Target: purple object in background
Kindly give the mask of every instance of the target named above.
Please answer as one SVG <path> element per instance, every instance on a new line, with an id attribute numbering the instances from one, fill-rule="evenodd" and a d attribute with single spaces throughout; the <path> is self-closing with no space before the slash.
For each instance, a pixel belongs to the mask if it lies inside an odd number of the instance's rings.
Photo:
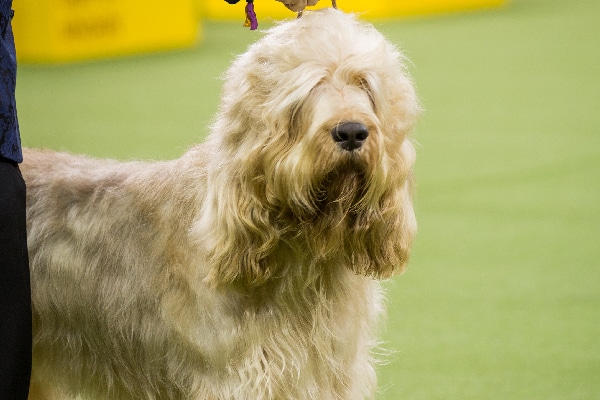
<path id="1" fill-rule="evenodd" d="M 258 23 L 254 8 L 253 0 L 247 0 L 247 4 L 245 8 L 246 16 L 246 21 L 244 25 L 245 26 L 249 26 L 251 30 L 256 30 L 258 26 Z"/>

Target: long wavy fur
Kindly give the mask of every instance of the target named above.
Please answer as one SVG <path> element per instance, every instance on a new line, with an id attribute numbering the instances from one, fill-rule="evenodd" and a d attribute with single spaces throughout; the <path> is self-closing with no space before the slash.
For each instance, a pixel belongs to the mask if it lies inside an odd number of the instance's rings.
<path id="1" fill-rule="evenodd" d="M 234 61 L 225 76 L 221 105 L 207 141 L 192 148 L 178 160 L 158 163 L 108 161 L 54 152 L 27 150 L 23 171 L 28 187 L 28 228 L 32 278 L 34 329 L 34 364 L 30 399 L 170 399 L 219 400 L 362 399 L 375 394 L 376 380 L 371 351 L 377 344 L 375 329 L 383 313 L 383 292 L 378 281 L 405 269 L 416 228 L 412 199 L 414 148 L 408 137 L 420 109 L 401 53 L 371 26 L 337 10 L 321 10 L 275 27 Z M 345 151 L 332 139 L 331 131 L 345 121 L 360 121 L 370 133 L 360 149 Z"/>

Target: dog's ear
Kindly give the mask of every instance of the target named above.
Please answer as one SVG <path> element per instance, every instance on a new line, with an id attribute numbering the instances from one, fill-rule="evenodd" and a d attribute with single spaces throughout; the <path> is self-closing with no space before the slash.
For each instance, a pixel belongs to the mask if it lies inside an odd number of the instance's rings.
<path id="1" fill-rule="evenodd" d="M 356 273 L 379 279 L 384 279 L 402 271 L 406 268 L 417 228 L 417 224 L 413 204 L 414 178 L 412 168 L 415 157 L 414 147 L 410 141 L 405 140 L 400 151 L 401 157 L 393 169 L 394 173 L 386 178 L 398 183 L 394 185 L 384 184 L 383 187 L 393 187 L 381 196 L 375 205 L 366 208 L 357 214 L 352 234 L 349 238 L 350 248 L 346 251 L 353 256 L 349 262 L 351 267 Z"/>
<path id="2" fill-rule="evenodd" d="M 252 179 L 243 175 L 240 168 L 233 166 L 225 166 L 211 180 L 209 176 L 208 191 L 200 216 L 193 229 L 195 237 L 199 239 L 204 258 L 207 262 L 208 271 L 205 281 L 215 285 L 230 284 L 256 287 L 267 281 L 275 273 L 272 253 L 279 240 L 279 233 L 271 220 L 271 211 L 258 190 L 254 190 L 247 185 L 257 183 L 247 181 Z M 229 173 L 223 170 L 230 169 Z"/>
<path id="3" fill-rule="evenodd" d="M 414 238 L 417 230 L 417 225 L 412 202 L 412 177 L 405 182 L 404 187 L 400 188 L 383 202 L 375 218 L 367 218 L 364 222 L 364 233 L 361 241 L 356 242 L 357 248 L 354 254 L 359 256 L 352 261 L 353 270 L 357 273 L 379 279 L 386 279 L 399 272 L 403 272 L 407 265 Z M 362 223 L 357 221 L 358 225 Z"/>

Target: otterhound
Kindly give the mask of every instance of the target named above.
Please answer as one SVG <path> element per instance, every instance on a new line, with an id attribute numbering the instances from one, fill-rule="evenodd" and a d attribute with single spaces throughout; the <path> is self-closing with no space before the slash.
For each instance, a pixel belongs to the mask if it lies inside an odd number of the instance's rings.
<path id="1" fill-rule="evenodd" d="M 175 161 L 150 163 L 108 161 L 47 151 L 27 150 L 23 171 L 28 187 L 28 226 L 32 280 L 34 328 L 34 362 L 31 399 L 176 399 L 213 400 L 363 399 L 374 395 L 376 380 L 371 352 L 376 343 L 374 329 L 383 309 L 382 280 L 405 268 L 416 227 L 411 197 L 412 169 L 416 153 L 408 137 L 420 108 L 401 53 L 371 26 L 330 8 L 276 26 L 236 60 L 226 74 L 220 109 L 208 139 Z"/>

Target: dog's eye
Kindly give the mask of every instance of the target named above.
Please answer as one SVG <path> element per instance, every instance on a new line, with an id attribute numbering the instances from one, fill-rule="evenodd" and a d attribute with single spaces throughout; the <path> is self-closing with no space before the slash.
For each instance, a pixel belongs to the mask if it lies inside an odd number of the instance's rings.
<path id="1" fill-rule="evenodd" d="M 289 130 L 288 128 L 289 140 L 293 143 L 296 139 L 297 135 L 301 128 L 302 118 L 301 118 L 303 102 L 295 102 L 290 109 Z"/>
<path id="2" fill-rule="evenodd" d="M 368 96 L 374 111 L 376 111 L 376 105 L 374 95 L 374 93 L 371 86 L 366 78 L 361 76 L 357 78 L 356 82 L 356 86 L 357 86 L 362 90 L 366 92 Z"/>

